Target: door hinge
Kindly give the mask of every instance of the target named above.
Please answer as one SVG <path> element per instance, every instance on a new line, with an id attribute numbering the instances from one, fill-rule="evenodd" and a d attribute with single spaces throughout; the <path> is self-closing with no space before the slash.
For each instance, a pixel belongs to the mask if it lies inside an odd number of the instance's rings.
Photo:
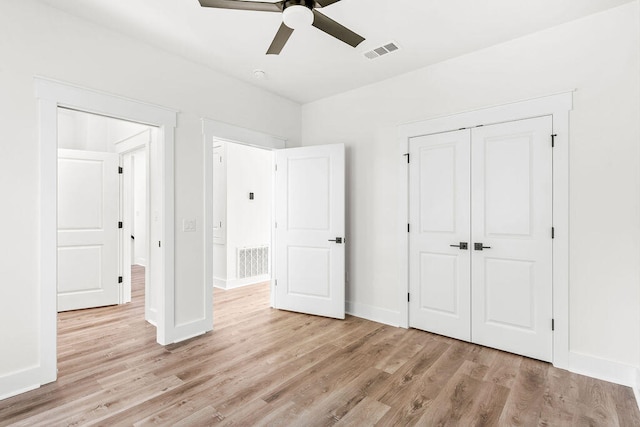
<path id="1" fill-rule="evenodd" d="M 407 301 L 410 302 L 410 293 L 408 293 L 407 296 Z"/>
<path id="2" fill-rule="evenodd" d="M 123 167 L 119 166 L 118 168 L 118 172 L 119 174 L 123 174 Z"/>
<path id="3" fill-rule="evenodd" d="M 123 228 L 123 223 L 124 222 L 120 221 L 118 223 L 118 228 L 121 229 Z"/>
<path id="4" fill-rule="evenodd" d="M 407 232 L 410 233 L 410 225 L 408 222 L 407 227 Z"/>
<path id="5" fill-rule="evenodd" d="M 277 279 L 275 279 L 275 280 L 274 283 L 275 281 L 275 286 L 277 286 Z"/>
<path id="6" fill-rule="evenodd" d="M 556 330 L 555 329 L 555 319 L 552 319 L 551 326 L 552 331 Z"/>
<path id="7" fill-rule="evenodd" d="M 557 137 L 557 134 L 552 134 L 551 136 L 552 144 L 552 148 L 555 147 L 555 137 Z"/>
<path id="8" fill-rule="evenodd" d="M 402 155 L 405 156 L 407 159 L 407 163 L 410 163 L 410 153 L 406 153 Z"/>
<path id="9" fill-rule="evenodd" d="M 555 237 L 555 229 L 556 228 L 552 227 L 551 234 L 551 238 L 554 239 Z"/>
<path id="10" fill-rule="evenodd" d="M 275 221 L 275 227 L 277 230 L 278 225 L 277 221 L 276 223 Z"/>
<path id="11" fill-rule="evenodd" d="M 278 165 L 276 164 L 275 164 L 275 169 L 276 173 L 278 169 Z"/>
<path id="12" fill-rule="evenodd" d="M 118 283 L 123 283 L 123 278 L 124 277 L 120 276 L 118 278 Z"/>
<path id="13" fill-rule="evenodd" d="M 158 247 L 161 247 L 161 241 L 158 242 Z"/>

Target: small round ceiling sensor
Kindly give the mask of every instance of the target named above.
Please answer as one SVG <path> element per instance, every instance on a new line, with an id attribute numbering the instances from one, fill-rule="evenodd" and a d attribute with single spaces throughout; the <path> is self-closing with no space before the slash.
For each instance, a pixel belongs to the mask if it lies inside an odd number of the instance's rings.
<path id="1" fill-rule="evenodd" d="M 265 71 L 258 69 L 257 69 L 253 71 L 253 75 L 255 79 L 262 80 L 266 79 L 266 75 Z"/>

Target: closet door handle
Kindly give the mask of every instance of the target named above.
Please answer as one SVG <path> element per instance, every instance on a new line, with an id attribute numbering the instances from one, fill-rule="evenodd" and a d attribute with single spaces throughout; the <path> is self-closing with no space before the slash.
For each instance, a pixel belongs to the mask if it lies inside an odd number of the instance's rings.
<path id="1" fill-rule="evenodd" d="M 450 245 L 450 247 L 457 247 L 462 250 L 467 250 L 468 248 L 468 243 L 466 242 L 461 242 L 457 245 Z"/>
<path id="2" fill-rule="evenodd" d="M 475 243 L 474 245 L 474 249 L 478 251 L 482 251 L 484 249 L 488 249 L 492 247 L 488 246 L 483 246 L 483 243 Z"/>

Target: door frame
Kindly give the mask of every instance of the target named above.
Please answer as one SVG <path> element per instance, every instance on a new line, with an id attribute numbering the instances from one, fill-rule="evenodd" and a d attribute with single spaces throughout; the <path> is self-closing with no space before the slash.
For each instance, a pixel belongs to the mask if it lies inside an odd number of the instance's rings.
<path id="1" fill-rule="evenodd" d="M 409 150 L 409 143 L 411 138 L 461 129 L 551 115 L 555 137 L 555 147 L 553 153 L 553 225 L 555 229 L 555 237 L 552 242 L 553 248 L 553 315 L 555 322 L 555 328 L 553 336 L 553 365 L 568 370 L 569 362 L 569 121 L 569 114 L 573 107 L 573 91 L 471 111 L 400 125 L 397 130 L 398 159 L 405 165 L 399 168 L 398 215 L 399 273 L 399 327 L 409 328 L 409 304 L 406 299 L 409 288 L 409 238 L 406 225 L 409 221 L 409 171 L 406 154 Z"/>
<path id="2" fill-rule="evenodd" d="M 164 262 L 160 282 L 159 303 L 160 308 L 157 329 L 157 342 L 163 345 L 173 343 L 175 334 L 174 291 L 174 133 L 177 111 L 41 77 L 34 77 L 34 83 L 38 109 L 40 166 L 40 286 L 40 381 L 42 385 L 57 380 L 57 191 L 57 116 L 58 106 L 154 126 L 158 128 L 158 140 L 162 181 L 162 208 L 160 214 L 162 222 L 162 246 L 161 257 Z"/>
<path id="3" fill-rule="evenodd" d="M 203 228 L 205 245 L 204 250 L 204 272 L 206 288 L 205 299 L 205 309 L 208 324 L 212 327 L 213 323 L 213 235 L 209 231 L 212 227 L 213 205 L 213 188 L 212 184 L 213 174 L 213 141 L 216 140 L 272 150 L 287 148 L 287 139 L 270 135 L 265 133 L 210 119 L 202 118 L 202 125 L 204 160 L 204 199 Z M 275 296 L 274 285 L 275 268 L 274 257 L 270 255 L 271 280 L 270 295 L 270 306 L 275 308 Z M 274 221 L 271 221 L 271 253 L 273 253 L 275 233 Z M 272 203 L 271 219 L 275 218 L 275 203 Z M 275 177 L 272 173 L 272 189 L 275 188 Z"/>
<path id="4" fill-rule="evenodd" d="M 150 183 L 151 177 L 149 171 L 150 158 L 149 153 L 151 140 L 155 138 L 155 129 L 150 127 L 115 144 L 115 152 L 119 155 L 120 165 L 123 169 L 120 196 L 120 209 L 123 226 L 120 238 L 120 251 L 119 255 L 122 266 L 123 284 L 120 297 L 120 304 L 131 302 L 131 267 L 133 263 L 131 259 L 132 251 L 131 246 L 132 224 L 134 220 L 132 199 L 134 190 L 132 186 L 133 180 L 131 173 L 131 164 L 124 164 L 125 160 L 132 160 L 132 155 L 138 152 L 143 152 L 145 157 L 145 197 L 146 213 L 145 218 L 147 258 L 151 252 L 150 239 Z M 148 298 L 150 281 L 149 277 L 150 269 L 145 267 L 145 319 L 156 326 L 156 321 L 149 318 L 149 302 Z M 136 141 L 147 132 L 149 134 L 145 142 Z"/>

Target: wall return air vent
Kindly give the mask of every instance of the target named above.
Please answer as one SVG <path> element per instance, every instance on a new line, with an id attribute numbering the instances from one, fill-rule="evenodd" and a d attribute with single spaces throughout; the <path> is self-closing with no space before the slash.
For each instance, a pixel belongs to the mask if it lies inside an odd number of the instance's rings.
<path id="1" fill-rule="evenodd" d="M 375 59 L 390 53 L 398 51 L 399 47 L 397 43 L 393 42 L 388 43 L 383 45 L 372 50 L 365 52 L 364 56 L 369 59 Z"/>

